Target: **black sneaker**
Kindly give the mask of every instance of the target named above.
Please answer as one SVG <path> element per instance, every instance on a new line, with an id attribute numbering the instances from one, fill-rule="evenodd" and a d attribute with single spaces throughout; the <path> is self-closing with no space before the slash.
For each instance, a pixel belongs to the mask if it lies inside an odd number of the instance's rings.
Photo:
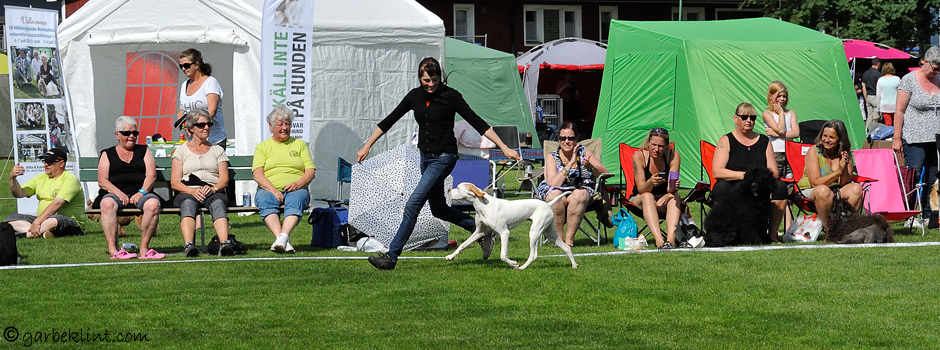
<path id="1" fill-rule="evenodd" d="M 226 256 L 234 256 L 235 254 L 233 246 L 230 239 L 226 241 L 220 244 L 220 248 L 218 254 L 219 257 Z"/>
<path id="2" fill-rule="evenodd" d="M 483 237 L 478 240 L 482 251 L 482 259 L 486 260 L 491 254 L 494 245 L 495 237 L 495 233 L 489 230 Z"/>
<path id="3" fill-rule="evenodd" d="M 372 256 L 368 257 L 368 261 L 375 267 L 380 270 L 391 270 L 395 268 L 396 262 L 389 255 L 385 254 L 381 254 L 377 256 Z"/>
<path id="4" fill-rule="evenodd" d="M 186 257 L 196 257 L 199 255 L 199 251 L 197 247 L 196 248 L 194 244 L 188 243 L 187 243 L 184 248 L 184 253 Z"/>

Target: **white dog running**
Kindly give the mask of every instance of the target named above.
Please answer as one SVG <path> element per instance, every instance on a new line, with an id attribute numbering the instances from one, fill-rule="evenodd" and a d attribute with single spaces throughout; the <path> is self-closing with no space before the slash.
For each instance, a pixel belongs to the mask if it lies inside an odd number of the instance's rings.
<path id="1" fill-rule="evenodd" d="M 565 252 L 569 258 L 573 268 L 579 267 L 575 261 L 570 247 L 558 236 L 553 227 L 554 216 L 551 206 L 554 202 L 571 193 L 567 192 L 547 203 L 536 199 L 526 199 L 510 201 L 496 198 L 484 193 L 471 183 L 463 182 L 449 192 L 451 199 L 460 199 L 472 202 L 477 214 L 475 218 L 476 226 L 476 231 L 451 254 L 444 258 L 448 261 L 452 260 L 465 248 L 482 237 L 489 230 L 496 231 L 500 236 L 501 246 L 500 259 L 514 268 L 525 269 L 536 259 L 540 237 L 542 234 Z M 523 265 L 519 266 L 517 262 L 508 258 L 508 245 L 510 230 L 525 220 L 531 220 L 532 224 L 529 233 L 529 239 L 530 253 L 528 259 Z"/>

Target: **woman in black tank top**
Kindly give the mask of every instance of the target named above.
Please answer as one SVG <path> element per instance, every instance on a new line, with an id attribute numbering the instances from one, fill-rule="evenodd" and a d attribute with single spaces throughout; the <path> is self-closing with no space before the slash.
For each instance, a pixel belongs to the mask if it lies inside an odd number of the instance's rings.
<path id="1" fill-rule="evenodd" d="M 644 220 L 649 223 L 659 223 L 661 213 L 666 214 L 667 233 L 664 239 L 659 225 L 648 225 L 655 240 L 657 247 L 661 249 L 670 249 L 675 247 L 675 232 L 681 212 L 679 202 L 675 196 L 678 186 L 678 179 L 671 189 L 668 182 L 669 172 L 679 172 L 680 164 L 680 158 L 678 153 L 670 147 L 668 130 L 658 127 L 650 131 L 640 151 L 635 152 L 632 159 L 635 184 L 633 196 L 630 201 L 643 210 Z"/>
<path id="2" fill-rule="evenodd" d="M 733 189 L 734 183 L 743 179 L 745 172 L 751 169 L 761 167 L 768 167 L 779 179 L 775 157 L 767 136 L 753 131 L 757 118 L 756 111 L 753 105 L 745 102 L 737 106 L 734 117 L 735 129 L 719 139 L 714 156 L 713 165 L 713 172 L 716 182 L 712 190 L 712 196 L 720 197 Z M 786 183 L 778 180 L 776 189 L 772 195 L 770 219 L 770 226 L 772 231 L 776 231 L 779 227 L 783 217 L 788 195 Z M 778 243 L 778 234 L 770 234 L 770 240 Z"/>
<path id="3" fill-rule="evenodd" d="M 93 204 L 94 208 L 101 208 L 101 220 L 102 228 L 112 259 L 126 259 L 138 257 L 137 254 L 116 248 L 118 232 L 117 211 L 123 208 L 137 208 L 142 210 L 141 227 L 140 259 L 159 259 L 166 256 L 149 248 L 149 242 L 157 228 L 160 199 L 151 190 L 156 177 L 155 160 L 147 146 L 137 144 L 139 133 L 136 120 L 130 117 L 122 116 L 115 122 L 117 145 L 102 151 L 99 159 L 98 182 L 101 189 Z"/>

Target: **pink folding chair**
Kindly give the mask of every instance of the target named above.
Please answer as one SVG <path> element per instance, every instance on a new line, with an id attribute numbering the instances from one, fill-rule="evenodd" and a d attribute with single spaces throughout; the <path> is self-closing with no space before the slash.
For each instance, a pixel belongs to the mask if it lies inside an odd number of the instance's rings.
<path id="1" fill-rule="evenodd" d="M 891 149 L 862 149 L 853 151 L 857 171 L 860 175 L 878 180 L 868 185 L 866 198 L 863 204 L 867 212 L 884 216 L 889 221 L 902 221 L 919 214 L 921 210 L 910 210 L 906 199 L 908 193 L 901 180 L 900 168 L 897 162 L 895 152 Z M 926 232 L 922 227 L 922 236 Z M 915 203 L 920 203 L 919 197 Z"/>

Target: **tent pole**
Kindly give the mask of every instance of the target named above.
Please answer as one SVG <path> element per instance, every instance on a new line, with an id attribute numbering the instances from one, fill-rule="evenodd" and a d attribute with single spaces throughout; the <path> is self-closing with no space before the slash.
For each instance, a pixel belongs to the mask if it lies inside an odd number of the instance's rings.
<path id="1" fill-rule="evenodd" d="M 679 4 L 678 11 L 679 12 L 678 17 L 678 21 L 682 21 L 683 13 L 682 8 L 683 0 L 679 0 Z"/>

